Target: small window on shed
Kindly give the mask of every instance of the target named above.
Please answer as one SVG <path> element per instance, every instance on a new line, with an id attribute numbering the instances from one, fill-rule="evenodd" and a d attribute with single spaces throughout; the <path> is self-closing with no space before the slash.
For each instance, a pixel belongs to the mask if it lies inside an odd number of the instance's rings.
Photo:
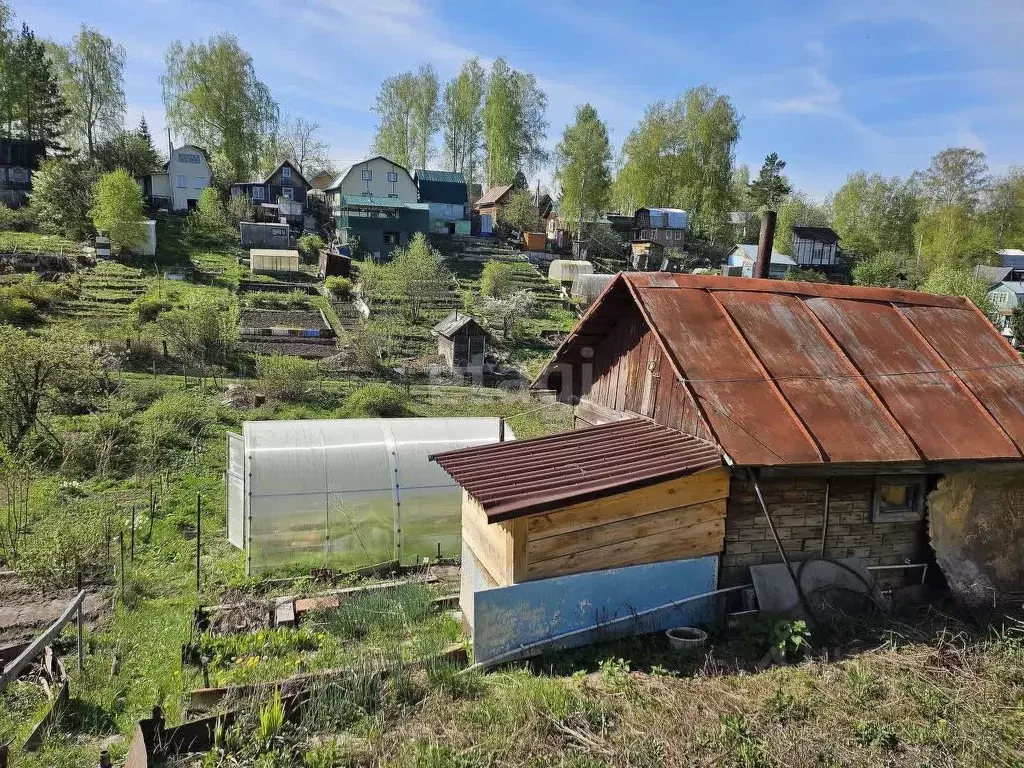
<path id="1" fill-rule="evenodd" d="M 362 170 L 361 175 L 362 180 L 367 181 L 372 181 L 372 170 L 368 169 L 364 169 L 366 170 Z"/>
<path id="2" fill-rule="evenodd" d="M 291 180 L 291 168 L 288 166 L 283 166 L 281 170 L 282 170 L 282 179 L 289 181 Z"/>
<path id="3" fill-rule="evenodd" d="M 926 487 L 926 478 L 919 476 L 877 476 L 874 495 L 872 520 L 877 523 L 896 522 L 911 522 L 923 519 Z"/>
<path id="4" fill-rule="evenodd" d="M 389 171 L 387 174 L 387 181 L 390 183 L 396 183 L 398 180 L 398 176 L 397 172 L 393 171 Z"/>

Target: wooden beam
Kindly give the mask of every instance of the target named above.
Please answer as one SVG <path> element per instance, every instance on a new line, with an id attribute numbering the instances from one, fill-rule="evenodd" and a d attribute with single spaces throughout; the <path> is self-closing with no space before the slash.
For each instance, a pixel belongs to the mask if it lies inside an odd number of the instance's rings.
<path id="1" fill-rule="evenodd" d="M 0 677 L 0 690 L 16 678 L 27 665 L 43 652 L 44 648 L 52 642 L 63 627 L 80 608 L 84 600 L 86 592 L 82 590 L 69 604 L 59 618 L 30 644 L 15 660 L 5 667 Z"/>

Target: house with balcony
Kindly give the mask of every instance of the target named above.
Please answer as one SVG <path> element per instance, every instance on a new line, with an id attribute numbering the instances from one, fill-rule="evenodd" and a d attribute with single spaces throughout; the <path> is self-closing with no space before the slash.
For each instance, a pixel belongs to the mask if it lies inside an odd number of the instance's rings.
<path id="1" fill-rule="evenodd" d="M 175 212 L 195 211 L 202 190 L 210 186 L 212 182 L 212 170 L 208 154 L 204 149 L 194 145 L 185 145 L 178 148 L 171 147 L 168 161 L 164 164 L 162 173 L 149 174 L 136 178 L 144 194 L 153 208 L 163 208 Z"/>
<path id="2" fill-rule="evenodd" d="M 364 254 L 378 261 L 386 261 L 396 248 L 406 247 L 417 232 L 429 233 L 430 204 L 419 202 L 419 192 L 412 176 L 407 169 L 384 156 L 376 156 L 354 164 L 342 171 L 325 191 L 326 198 L 337 239 L 341 245 L 352 247 L 357 244 Z"/>
<path id="3" fill-rule="evenodd" d="M 300 224 L 307 205 L 307 198 L 311 185 L 291 162 L 286 160 L 281 163 L 264 179 L 233 184 L 231 188 L 231 196 L 243 196 L 249 199 L 257 212 L 257 219 L 262 220 L 296 219 Z"/>

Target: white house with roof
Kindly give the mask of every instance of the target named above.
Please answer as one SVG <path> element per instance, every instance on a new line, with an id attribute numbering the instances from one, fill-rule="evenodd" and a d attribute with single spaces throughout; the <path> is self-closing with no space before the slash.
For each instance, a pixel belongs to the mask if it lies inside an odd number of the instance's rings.
<path id="1" fill-rule="evenodd" d="M 999 318 L 999 328 L 1006 328 L 1015 309 L 1024 305 L 1024 250 L 1009 254 L 1010 259 L 1019 258 L 1022 266 L 1007 265 L 1003 266 L 990 266 L 980 265 L 975 267 L 975 275 L 986 282 L 988 287 L 987 297 Z M 1000 252 L 1005 264 L 1008 255 Z"/>
<path id="2" fill-rule="evenodd" d="M 726 268 L 729 274 L 738 274 L 744 277 L 752 277 L 754 267 L 757 257 L 757 245 L 751 244 L 737 244 L 727 257 Z M 769 278 L 780 279 L 785 277 L 789 270 L 797 267 L 796 262 L 789 256 L 773 250 L 771 257 L 769 271 Z"/>
<path id="3" fill-rule="evenodd" d="M 212 184 L 212 170 L 206 150 L 194 145 L 185 145 L 178 148 L 171 147 L 169 160 L 164 165 L 164 172 L 143 176 L 137 179 L 143 190 L 143 194 L 159 205 L 163 205 L 174 211 L 187 211 L 196 209 L 201 191 Z"/>

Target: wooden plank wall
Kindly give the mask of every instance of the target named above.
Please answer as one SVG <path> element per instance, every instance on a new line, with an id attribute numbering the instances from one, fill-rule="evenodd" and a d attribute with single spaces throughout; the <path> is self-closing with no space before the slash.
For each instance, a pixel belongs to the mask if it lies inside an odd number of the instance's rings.
<path id="1" fill-rule="evenodd" d="M 462 533 L 463 539 L 497 586 L 506 586 L 522 580 L 525 558 L 522 552 L 526 542 L 526 518 L 489 524 L 484 509 L 463 489 L 462 518 Z"/>
<path id="2" fill-rule="evenodd" d="M 525 525 L 511 533 L 502 554 L 513 553 L 513 583 L 581 572 L 715 554 L 723 551 L 726 502 L 729 491 L 729 471 L 724 468 L 717 468 L 686 477 L 516 520 Z"/>
<path id="3" fill-rule="evenodd" d="M 583 400 L 615 411 L 646 416 L 656 422 L 709 441 L 714 439 L 684 385 L 678 381 L 670 360 L 634 306 L 632 312 L 623 317 L 595 350 L 593 361 L 593 383 L 588 392 L 583 392 Z M 606 421 L 587 414 L 585 406 L 577 416 L 581 426 L 595 425 Z"/>

